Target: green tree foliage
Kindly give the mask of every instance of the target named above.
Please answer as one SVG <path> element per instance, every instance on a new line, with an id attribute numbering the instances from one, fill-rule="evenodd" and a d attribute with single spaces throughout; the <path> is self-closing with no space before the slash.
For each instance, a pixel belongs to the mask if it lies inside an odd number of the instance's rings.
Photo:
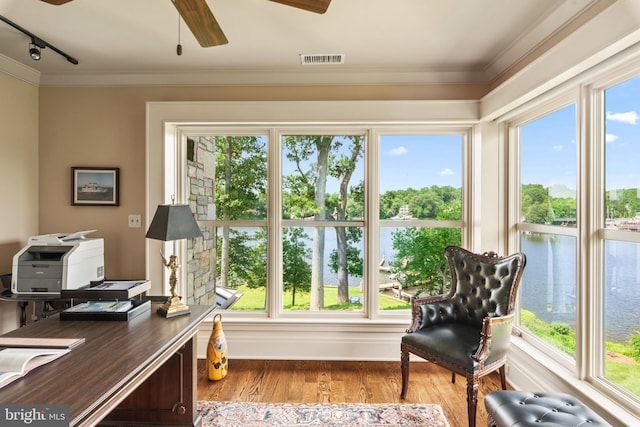
<path id="1" fill-rule="evenodd" d="M 348 275 L 362 278 L 364 269 L 364 260 L 361 253 L 361 251 L 357 248 L 350 245 L 346 249 Z M 352 243 L 361 242 L 363 233 L 361 228 L 350 227 L 346 229 L 347 242 Z M 334 273 L 338 273 L 338 250 L 333 250 L 330 254 L 330 258 L 329 262 L 330 270 Z"/>
<path id="2" fill-rule="evenodd" d="M 260 233 L 252 234 L 234 229 L 230 229 L 227 235 L 229 251 L 230 266 L 227 276 L 227 281 L 223 286 L 232 287 L 236 287 L 242 285 L 246 285 L 250 287 L 258 287 L 266 285 L 266 274 L 261 274 L 261 271 L 266 272 L 266 268 L 260 266 L 266 266 L 266 251 L 264 241 L 264 232 Z M 221 269 L 224 264 L 219 261 L 216 266 L 216 274 L 220 278 Z M 218 236 L 218 246 L 221 246 L 223 242 L 223 236 Z M 255 242 L 262 240 L 262 244 L 256 245 Z"/>
<path id="3" fill-rule="evenodd" d="M 283 195 L 284 212 L 282 218 L 306 218 L 311 216 L 318 221 L 332 220 L 343 221 L 348 219 L 350 211 L 357 211 L 350 196 L 349 185 L 355 169 L 363 155 L 364 138 L 360 136 L 291 135 L 283 138 L 283 148 L 285 157 L 293 166 L 294 172 L 283 177 L 283 186 L 286 191 Z M 324 283 L 323 270 L 325 262 L 324 253 L 325 227 L 313 227 L 313 234 L 311 296 L 311 310 L 323 309 Z M 345 227 L 335 227 L 337 243 L 336 248 L 336 258 L 339 298 L 340 302 L 348 301 L 349 242 Z M 326 193 L 328 177 L 337 179 L 338 186 L 338 194 L 334 195 Z M 357 187 L 350 192 L 362 191 L 363 187 Z"/>
<path id="4" fill-rule="evenodd" d="M 574 223 L 576 219 L 576 201 L 575 197 L 551 197 L 549 189 L 540 184 L 526 184 L 522 186 L 521 210 L 524 222 L 539 224 L 565 224 Z"/>
<path id="5" fill-rule="evenodd" d="M 403 206 L 408 206 L 409 210 L 409 216 L 419 219 L 437 219 L 452 202 L 461 199 L 461 189 L 450 186 L 433 186 L 420 189 L 408 188 L 404 190 L 394 190 L 388 191 L 380 196 L 380 219 L 388 219 L 396 217 Z M 451 219 L 460 220 L 461 216 Z"/>
<path id="6" fill-rule="evenodd" d="M 309 236 L 305 234 L 303 228 L 287 228 L 283 230 L 283 238 L 282 242 L 283 250 L 283 284 L 284 290 L 291 293 L 291 305 L 296 306 L 296 296 L 297 292 L 309 292 L 311 288 L 311 269 L 307 261 L 311 256 L 311 250 L 307 247 L 305 242 L 309 240 Z"/>
<path id="7" fill-rule="evenodd" d="M 255 136 L 217 136 L 213 138 L 214 147 L 215 177 L 214 203 L 217 211 L 217 219 L 228 220 L 242 219 L 265 208 L 266 180 L 266 144 L 263 139 Z M 244 263 L 231 269 L 231 260 L 236 263 L 243 259 L 231 257 L 233 253 L 242 253 L 248 249 L 234 246 L 247 241 L 239 235 L 234 238 L 230 233 L 229 227 L 223 227 L 221 231 L 221 239 L 218 245 L 219 274 L 220 282 L 223 286 L 233 286 L 239 278 L 247 279 L 244 269 L 251 264 Z M 266 217 L 266 210 L 262 215 Z"/>
<path id="8" fill-rule="evenodd" d="M 218 219 L 232 220 L 241 219 L 254 219 L 256 212 L 261 212 L 261 217 L 266 217 L 265 204 L 266 182 L 266 144 L 263 139 L 255 136 L 218 136 L 214 138 L 215 150 L 215 201 Z"/>
<path id="9" fill-rule="evenodd" d="M 638 196 L 638 188 L 631 188 L 629 189 L 624 189 L 608 191 L 605 196 L 607 218 L 634 218 L 639 211 L 640 213 L 640 199 Z"/>
<path id="10" fill-rule="evenodd" d="M 448 264 L 444 255 L 444 250 L 448 245 L 461 245 L 461 230 L 457 228 L 422 228 L 410 227 L 392 234 L 394 248 L 397 252 L 399 261 L 394 262 L 393 267 L 402 274 L 403 286 L 419 287 L 421 289 L 416 294 L 436 295 L 446 292 L 449 286 Z M 461 213 L 461 203 L 459 199 L 452 199 L 442 207 L 440 216 L 436 219 L 445 220 L 459 218 Z"/>

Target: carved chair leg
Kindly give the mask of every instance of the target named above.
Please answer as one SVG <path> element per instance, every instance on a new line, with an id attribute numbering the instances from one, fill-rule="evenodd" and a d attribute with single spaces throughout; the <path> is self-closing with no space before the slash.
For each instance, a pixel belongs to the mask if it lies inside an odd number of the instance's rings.
<path id="1" fill-rule="evenodd" d="M 405 399 L 408 386 L 409 374 L 409 352 L 402 347 L 401 350 L 401 364 L 402 382 L 401 399 Z"/>
<path id="2" fill-rule="evenodd" d="M 505 365 L 503 365 L 499 368 L 499 372 L 501 381 L 502 390 L 506 390 L 507 389 L 506 378 L 506 369 Z"/>
<path id="3" fill-rule="evenodd" d="M 476 427 L 476 413 L 478 392 L 479 384 L 478 385 L 479 379 L 476 375 L 472 375 L 467 377 L 467 390 L 468 412 L 468 423 L 469 427 Z"/>

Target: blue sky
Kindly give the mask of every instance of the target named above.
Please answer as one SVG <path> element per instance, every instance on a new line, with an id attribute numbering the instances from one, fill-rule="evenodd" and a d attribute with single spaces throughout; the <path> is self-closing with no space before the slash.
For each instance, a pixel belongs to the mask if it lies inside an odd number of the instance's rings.
<path id="1" fill-rule="evenodd" d="M 544 117 L 522 126 L 522 184 L 538 183 L 547 186 L 560 184 L 576 189 L 576 113 L 575 106 L 569 106 Z M 607 89 L 605 93 L 606 183 L 607 189 L 630 188 L 640 188 L 639 164 L 640 154 L 640 78 L 635 78 Z"/>
<path id="2" fill-rule="evenodd" d="M 410 188 L 418 189 L 434 185 L 441 186 L 450 185 L 460 189 L 462 185 L 462 135 L 383 135 L 380 139 L 380 194 L 393 190 Z"/>
<path id="3" fill-rule="evenodd" d="M 606 186 L 607 190 L 623 188 L 640 188 L 640 175 L 639 171 L 640 151 L 640 97 L 640 78 L 634 78 L 608 89 L 605 94 L 606 128 Z"/>
<path id="4" fill-rule="evenodd" d="M 459 188 L 462 184 L 462 135 L 382 135 L 380 139 L 380 194 L 390 190 L 450 185 Z M 546 187 L 562 185 L 575 190 L 577 170 L 576 148 L 576 106 L 571 105 L 521 126 L 522 184 L 541 184 Z M 606 186 L 608 190 L 623 188 L 640 188 L 640 77 L 624 82 L 606 90 L 605 100 L 606 168 Z M 359 182 L 363 177 L 364 163 L 363 159 L 351 181 L 352 185 Z M 337 192 L 337 182 L 328 182 L 327 192 Z M 291 170 L 291 166 L 284 164 L 285 173 Z"/>
<path id="5" fill-rule="evenodd" d="M 77 183 L 79 187 L 88 183 L 95 183 L 101 186 L 109 187 L 113 187 L 113 181 L 114 175 L 110 173 L 102 172 L 78 172 L 77 179 Z"/>
<path id="6" fill-rule="evenodd" d="M 417 189 L 434 185 L 441 186 L 450 185 L 460 189 L 462 182 L 462 135 L 385 135 L 380 137 L 380 194 L 392 190 L 406 189 L 410 187 Z M 358 183 L 364 178 L 364 160 L 360 158 L 360 163 L 354 175 L 351 179 L 351 185 Z M 338 192 L 337 180 L 329 178 L 327 184 L 327 192 Z M 286 158 L 283 161 L 283 174 L 292 173 L 293 168 Z M 346 152 L 346 146 L 342 150 Z"/>

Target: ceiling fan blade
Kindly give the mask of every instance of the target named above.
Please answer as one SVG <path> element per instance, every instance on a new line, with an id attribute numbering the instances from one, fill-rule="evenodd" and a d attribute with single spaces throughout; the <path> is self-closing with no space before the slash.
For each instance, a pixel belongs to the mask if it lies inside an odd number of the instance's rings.
<path id="1" fill-rule="evenodd" d="M 181 16 L 201 46 L 204 47 L 223 45 L 228 43 L 227 39 L 208 6 L 205 0 L 171 0 Z"/>
<path id="2" fill-rule="evenodd" d="M 73 0 L 41 0 L 44 2 L 54 5 L 61 5 L 71 1 Z"/>
<path id="3" fill-rule="evenodd" d="M 327 10 L 330 4 L 331 0 L 270 0 L 272 1 L 286 5 L 320 14 L 324 14 Z"/>

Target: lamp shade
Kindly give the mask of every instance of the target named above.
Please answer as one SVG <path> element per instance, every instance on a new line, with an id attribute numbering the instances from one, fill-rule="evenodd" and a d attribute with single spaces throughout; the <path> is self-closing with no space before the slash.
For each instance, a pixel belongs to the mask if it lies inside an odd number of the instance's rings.
<path id="1" fill-rule="evenodd" d="M 202 233 L 195 220 L 192 211 L 188 205 L 180 205 L 173 204 L 169 205 L 159 205 L 148 230 L 145 237 L 165 241 L 170 241 L 187 238 L 202 236 Z"/>

